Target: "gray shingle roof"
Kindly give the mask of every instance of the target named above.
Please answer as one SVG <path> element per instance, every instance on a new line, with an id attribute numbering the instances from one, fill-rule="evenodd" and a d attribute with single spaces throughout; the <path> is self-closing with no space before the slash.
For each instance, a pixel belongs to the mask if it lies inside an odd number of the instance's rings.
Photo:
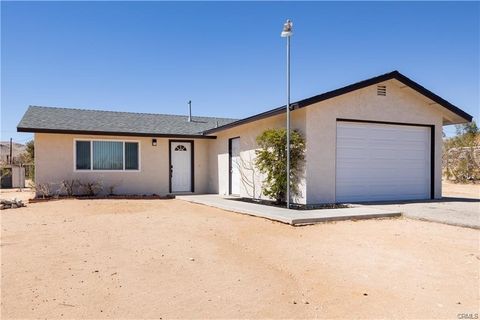
<path id="1" fill-rule="evenodd" d="M 202 117 L 192 116 L 192 122 L 188 122 L 188 116 L 159 114 L 140 113 L 105 111 L 36 106 L 30 106 L 24 115 L 17 127 L 17 131 L 28 132 L 73 132 L 77 133 L 82 132 L 88 133 L 88 132 L 100 134 L 104 133 L 121 134 L 125 135 L 166 136 L 201 136 L 203 131 L 227 124 L 236 120 L 233 119 L 210 117 Z"/>

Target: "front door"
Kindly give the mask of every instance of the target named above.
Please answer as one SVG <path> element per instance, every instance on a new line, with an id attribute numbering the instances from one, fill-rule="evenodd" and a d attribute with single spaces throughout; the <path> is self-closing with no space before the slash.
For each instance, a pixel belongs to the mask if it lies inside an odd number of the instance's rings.
<path id="1" fill-rule="evenodd" d="M 240 138 L 233 138 L 229 140 L 230 144 L 229 153 L 229 160 L 230 174 L 229 178 L 230 184 L 230 194 L 235 195 L 240 195 L 240 178 L 241 180 L 240 171 Z"/>
<path id="2" fill-rule="evenodd" d="M 192 156 L 193 146 L 192 142 L 188 141 L 170 141 L 171 165 L 170 171 L 171 177 L 171 192 L 193 192 L 192 167 L 193 162 Z"/>

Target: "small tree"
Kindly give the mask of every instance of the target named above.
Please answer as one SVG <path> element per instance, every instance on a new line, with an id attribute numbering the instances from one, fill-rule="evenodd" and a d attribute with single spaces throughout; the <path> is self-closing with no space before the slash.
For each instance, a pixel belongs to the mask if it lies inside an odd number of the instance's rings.
<path id="1" fill-rule="evenodd" d="M 19 157 L 19 162 L 24 165 L 28 165 L 26 167 L 26 175 L 28 179 L 34 179 L 34 173 L 35 169 L 34 164 L 34 158 L 35 154 L 34 149 L 34 140 L 29 140 L 25 145 L 25 150 Z"/>
<path id="2" fill-rule="evenodd" d="M 261 173 L 267 174 L 262 187 L 264 194 L 273 198 L 279 203 L 286 201 L 287 178 L 286 169 L 287 158 L 286 145 L 286 141 L 287 129 L 269 129 L 265 131 L 256 139 L 260 149 L 256 151 L 256 159 L 255 163 Z M 290 136 L 290 187 L 291 193 L 294 197 L 299 194 L 298 184 L 302 166 L 304 159 L 305 145 L 305 141 L 301 133 L 296 130 L 292 130 Z"/>
<path id="3" fill-rule="evenodd" d="M 456 136 L 444 140 L 443 168 L 447 179 L 453 179 L 457 182 L 461 182 L 476 181 L 480 180 L 480 131 L 475 122 L 473 121 L 469 123 L 456 126 Z"/>
<path id="4" fill-rule="evenodd" d="M 26 147 L 25 151 L 28 155 L 29 158 L 33 163 L 35 154 L 34 149 L 34 140 L 31 140 L 26 143 Z"/>

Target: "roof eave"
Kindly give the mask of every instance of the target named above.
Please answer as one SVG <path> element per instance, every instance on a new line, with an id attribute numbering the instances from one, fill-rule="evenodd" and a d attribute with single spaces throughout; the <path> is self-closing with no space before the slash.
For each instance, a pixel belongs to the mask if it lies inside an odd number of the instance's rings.
<path id="1" fill-rule="evenodd" d="M 365 80 L 337 89 L 315 96 L 295 102 L 291 104 L 296 109 L 306 107 L 315 103 L 333 98 L 353 91 L 393 79 L 395 79 L 410 87 L 416 91 L 434 101 L 443 107 L 449 110 L 462 118 L 467 122 L 471 122 L 473 118 L 472 116 L 434 93 L 395 70 L 395 71 L 378 76 Z M 230 123 L 226 125 L 204 131 L 204 134 L 209 134 L 220 131 L 265 118 L 286 112 L 286 105 L 280 107 L 255 115 Z"/>
<path id="2" fill-rule="evenodd" d="M 426 88 L 397 71 L 396 72 L 393 78 L 412 88 L 413 89 L 423 95 L 462 118 L 467 122 L 471 122 L 473 120 L 473 116 L 462 110 L 448 101 L 442 98 Z"/>
<path id="3" fill-rule="evenodd" d="M 91 135 L 120 136 L 150 137 L 169 138 L 178 138 L 201 139 L 215 139 L 218 137 L 209 135 L 209 136 L 202 134 L 195 135 L 189 134 L 173 134 L 151 133 L 129 132 L 98 131 L 82 130 L 51 129 L 41 128 L 22 127 L 18 126 L 17 128 L 17 132 L 43 133 L 60 134 L 68 134 Z"/>

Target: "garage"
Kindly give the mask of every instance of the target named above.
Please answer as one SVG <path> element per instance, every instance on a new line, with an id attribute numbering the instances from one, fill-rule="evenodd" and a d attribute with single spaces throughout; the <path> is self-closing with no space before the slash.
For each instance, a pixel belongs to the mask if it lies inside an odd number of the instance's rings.
<path id="1" fill-rule="evenodd" d="M 433 135 L 431 126 L 349 121 L 337 121 L 336 137 L 336 202 L 352 202 L 402 200 L 431 199 L 432 171 L 431 163 L 432 145 L 431 140 Z"/>

